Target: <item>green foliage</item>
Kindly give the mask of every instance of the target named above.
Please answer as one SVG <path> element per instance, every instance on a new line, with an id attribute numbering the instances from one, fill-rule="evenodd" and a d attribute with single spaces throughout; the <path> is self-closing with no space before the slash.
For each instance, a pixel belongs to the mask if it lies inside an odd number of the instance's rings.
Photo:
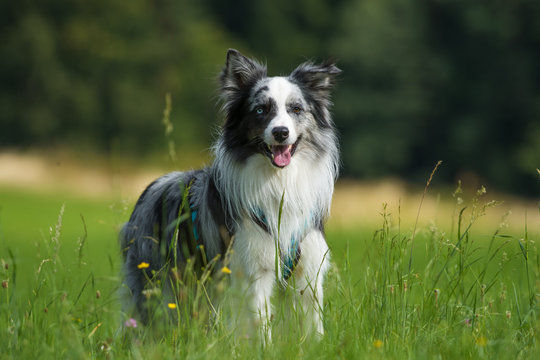
<path id="1" fill-rule="evenodd" d="M 51 0 L 37 3 L 2 4 L 3 17 L 2 32 L 7 40 L 2 47 L 2 89 L 0 99 L 2 106 L 0 131 L 3 145 L 47 145 L 59 143 L 75 146 L 92 146 L 107 151 L 111 150 L 136 152 L 156 148 L 162 139 L 158 115 L 163 107 L 165 94 L 169 92 L 174 100 L 173 121 L 183 122 L 182 132 L 177 134 L 181 142 L 186 146 L 209 141 L 208 125 L 215 122 L 213 107 L 211 74 L 215 73 L 215 59 L 223 57 L 223 43 L 229 42 L 219 26 L 199 17 L 198 6 L 185 1 L 160 1 L 153 3 L 145 1 L 99 1 L 95 2 Z"/>
<path id="2" fill-rule="evenodd" d="M 106 208 L 112 200 L 84 204 L 79 200 L 67 198 L 65 207 L 54 204 L 56 211 L 44 212 L 52 198 L 35 194 L 27 199 L 12 191 L 12 197 L 2 195 L 0 266 L 0 358 L 202 358 L 373 358 L 535 358 L 540 354 L 537 285 L 540 265 L 537 249 L 538 229 L 526 229 L 520 234 L 507 233 L 505 218 L 496 229 L 478 228 L 477 223 L 495 203 L 484 200 L 485 189 L 481 188 L 470 201 L 464 202 L 459 188 L 455 194 L 455 208 L 450 229 L 442 229 L 433 224 L 410 231 L 414 224 L 402 224 L 399 213 L 393 214 L 383 204 L 380 226 L 344 231 L 331 227 L 327 233 L 332 252 L 333 265 L 326 281 L 324 311 L 325 335 L 320 339 L 305 336 L 300 325 L 301 317 L 291 305 L 287 290 L 276 301 L 272 342 L 265 347 L 254 337 L 246 338 L 235 325 L 233 314 L 243 307 L 242 297 L 229 308 L 210 301 L 209 292 L 215 291 L 221 296 L 239 296 L 229 287 L 227 268 L 190 277 L 189 265 L 172 285 L 180 301 L 167 299 L 156 281 L 149 296 L 157 302 L 159 309 L 154 318 L 154 326 L 137 326 L 121 308 L 119 266 L 121 256 L 111 230 L 104 232 L 100 225 L 104 221 L 111 226 L 127 215 L 124 210 L 114 211 L 98 222 L 94 209 Z M 5 222 L 14 217 L 21 218 L 28 202 L 39 208 L 36 222 L 26 222 L 24 227 Z M 30 242 L 27 232 L 37 232 L 47 221 L 51 231 Z M 84 221 L 71 213 L 82 209 Z M 415 245 L 411 256 L 413 232 Z M 22 202 L 23 208 L 13 206 Z"/>
<path id="3" fill-rule="evenodd" d="M 538 193 L 538 185 L 532 173 L 539 160 L 536 137 L 531 134 L 540 115 L 536 98 L 540 90 L 536 64 L 540 59 L 537 45 L 540 40 L 538 23 L 529 15 L 540 10 L 536 1 L 521 1 L 512 3 L 451 1 L 422 2 L 384 1 L 355 1 L 344 6 L 341 19 L 342 32 L 332 46 L 345 70 L 343 78 L 343 90 L 336 100 L 336 114 L 344 130 L 343 144 L 345 163 L 349 171 L 357 175 L 374 176 L 391 172 L 405 175 L 422 168 L 424 173 L 437 159 L 445 159 L 443 174 L 446 178 L 465 171 L 474 171 L 492 184 L 516 190 L 520 186 L 532 193 Z"/>
<path id="4" fill-rule="evenodd" d="M 198 2 L 162 0 L 154 1 L 81 1 L 48 0 L 37 2 L 4 2 L 0 5 L 2 42 L 0 46 L 0 145 L 17 147 L 63 145 L 105 152 L 139 154 L 163 149 L 159 115 L 164 106 L 165 94 L 170 93 L 172 100 L 170 119 L 177 130 L 173 136 L 180 150 L 190 149 L 192 153 L 208 148 L 215 127 L 218 123 L 214 79 L 223 63 L 227 47 L 236 47 L 269 63 L 270 74 L 284 74 L 305 59 L 334 58 L 345 71 L 335 96 L 335 118 L 341 133 L 345 175 L 368 177 L 387 175 L 414 177 L 425 173 L 437 159 L 446 161 L 440 176 L 451 181 L 465 173 L 474 173 L 490 185 L 534 195 L 540 193 L 534 170 L 540 162 L 539 142 L 540 94 L 540 26 L 535 16 L 540 10 L 540 3 L 535 0 L 506 2 L 450 1 L 362 0 L 344 1 L 316 0 L 293 2 L 282 0 L 239 0 L 234 3 L 212 0 Z"/>

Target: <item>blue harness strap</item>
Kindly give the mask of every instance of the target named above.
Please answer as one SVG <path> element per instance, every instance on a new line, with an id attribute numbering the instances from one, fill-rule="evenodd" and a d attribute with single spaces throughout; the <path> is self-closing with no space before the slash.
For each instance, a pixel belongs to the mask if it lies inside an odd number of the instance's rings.
<path id="1" fill-rule="evenodd" d="M 281 247 L 279 250 L 279 254 L 281 261 L 282 266 L 281 267 L 282 277 L 284 281 L 287 281 L 291 276 L 300 259 L 301 253 L 299 243 L 298 236 L 294 235 L 291 238 L 291 246 L 287 254 L 283 254 Z M 258 209 L 257 214 L 252 214 L 252 220 L 267 233 L 271 234 L 271 230 L 265 215 L 262 210 Z M 306 229 L 309 225 L 306 223 Z"/>
<path id="2" fill-rule="evenodd" d="M 199 240 L 199 234 L 197 230 L 196 224 L 197 210 L 193 210 L 193 205 L 190 206 L 191 212 L 191 217 L 192 223 L 193 235 L 196 241 L 198 242 Z"/>
<path id="3" fill-rule="evenodd" d="M 282 276 L 285 281 L 289 279 L 299 261 L 301 253 L 299 245 L 299 242 L 294 235 L 291 239 L 291 247 L 287 256 L 281 256 L 283 261 L 282 272 Z"/>
<path id="4" fill-rule="evenodd" d="M 283 254 L 280 248 L 280 257 L 282 265 L 281 269 L 283 280 L 287 281 L 291 276 L 300 259 L 301 253 L 298 237 L 294 234 L 291 238 L 291 246 L 287 254 Z M 252 216 L 253 221 L 266 232 L 270 234 L 270 227 L 264 214 L 260 209 L 257 214 Z M 194 239 L 199 243 L 199 233 L 197 229 L 196 222 L 198 211 L 193 209 L 194 205 L 190 205 L 192 226 Z"/>

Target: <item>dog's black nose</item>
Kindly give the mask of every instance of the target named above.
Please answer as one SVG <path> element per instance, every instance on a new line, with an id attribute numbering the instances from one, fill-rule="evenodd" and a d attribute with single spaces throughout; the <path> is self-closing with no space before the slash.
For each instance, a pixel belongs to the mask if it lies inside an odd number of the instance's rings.
<path id="1" fill-rule="evenodd" d="M 289 135 L 289 131 L 287 127 L 283 126 L 279 126 L 272 129 L 272 133 L 276 141 L 281 142 L 285 141 L 288 137 Z"/>

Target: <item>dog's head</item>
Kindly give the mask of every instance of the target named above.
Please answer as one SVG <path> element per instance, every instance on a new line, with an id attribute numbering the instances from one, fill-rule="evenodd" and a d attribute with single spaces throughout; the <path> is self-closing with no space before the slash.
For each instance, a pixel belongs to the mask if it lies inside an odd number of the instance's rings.
<path id="1" fill-rule="evenodd" d="M 324 144 L 318 144 L 314 133 L 333 131 L 333 126 L 329 111 L 330 103 L 330 92 L 334 86 L 336 75 L 341 72 L 332 62 L 318 65 L 308 62 L 301 64 L 287 77 L 267 77 L 266 66 L 244 56 L 235 50 L 228 50 L 225 66 L 220 77 L 223 102 L 223 110 L 226 118 L 223 130 L 224 145 L 233 152 L 240 162 L 255 154 L 267 156 L 273 166 L 284 168 L 290 164 L 295 154 L 306 149 L 309 143 L 324 151 Z"/>

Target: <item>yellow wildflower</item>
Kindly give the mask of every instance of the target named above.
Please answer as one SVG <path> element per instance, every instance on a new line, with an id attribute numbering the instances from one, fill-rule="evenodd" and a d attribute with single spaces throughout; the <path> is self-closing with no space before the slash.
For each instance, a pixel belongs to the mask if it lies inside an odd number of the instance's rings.
<path id="1" fill-rule="evenodd" d="M 373 341 L 373 345 L 375 348 L 379 348 L 383 346 L 383 342 L 381 340 L 377 339 Z"/>
<path id="2" fill-rule="evenodd" d="M 143 262 L 141 262 L 141 263 L 137 265 L 138 269 L 144 269 L 149 267 L 149 263 Z"/>
<path id="3" fill-rule="evenodd" d="M 224 266 L 221 270 L 221 272 L 227 274 L 231 274 L 231 270 L 228 267 Z"/>
<path id="4" fill-rule="evenodd" d="M 168 303 L 168 308 L 171 309 L 176 309 L 177 307 L 178 306 L 174 303 Z"/>
<path id="5" fill-rule="evenodd" d="M 479 346 L 483 347 L 487 345 L 487 338 L 483 336 L 481 336 L 476 339 L 476 344 Z"/>

